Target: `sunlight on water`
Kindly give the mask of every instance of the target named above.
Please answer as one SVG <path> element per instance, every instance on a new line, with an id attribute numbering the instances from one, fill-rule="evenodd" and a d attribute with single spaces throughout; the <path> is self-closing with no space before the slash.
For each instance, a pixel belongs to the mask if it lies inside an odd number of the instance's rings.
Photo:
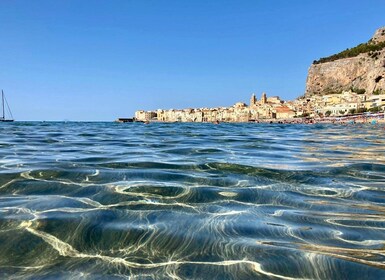
<path id="1" fill-rule="evenodd" d="M 80 123 L 39 123 L 18 122 L 0 124 L 0 275 L 2 279 L 96 279 L 366 279 L 385 279 L 385 129 L 374 125 L 335 125 L 201 124 L 150 124 Z"/>

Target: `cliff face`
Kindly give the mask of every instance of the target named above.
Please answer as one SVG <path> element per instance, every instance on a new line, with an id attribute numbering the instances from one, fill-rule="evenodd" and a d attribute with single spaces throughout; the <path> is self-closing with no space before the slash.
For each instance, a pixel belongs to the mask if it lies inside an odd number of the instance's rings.
<path id="1" fill-rule="evenodd" d="M 365 90 L 366 95 L 374 92 L 385 91 L 385 49 L 383 46 L 382 49 L 361 53 L 355 56 L 346 58 L 341 58 L 326 62 L 318 62 L 312 65 L 309 69 L 306 85 L 306 96 L 318 94 L 323 95 L 333 93 L 338 93 L 347 90 L 361 91 Z M 375 46 L 382 46 L 385 41 L 385 27 L 377 30 L 371 40 L 366 44 L 360 45 L 361 49 Z M 327 61 L 329 59 L 322 59 Z"/>

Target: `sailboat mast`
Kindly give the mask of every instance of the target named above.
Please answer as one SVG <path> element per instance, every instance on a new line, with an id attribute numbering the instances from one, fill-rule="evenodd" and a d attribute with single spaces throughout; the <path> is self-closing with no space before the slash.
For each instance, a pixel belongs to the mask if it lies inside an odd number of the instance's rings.
<path id="1" fill-rule="evenodd" d="M 4 101 L 4 94 L 2 89 L 2 119 L 5 120 L 5 116 Z"/>

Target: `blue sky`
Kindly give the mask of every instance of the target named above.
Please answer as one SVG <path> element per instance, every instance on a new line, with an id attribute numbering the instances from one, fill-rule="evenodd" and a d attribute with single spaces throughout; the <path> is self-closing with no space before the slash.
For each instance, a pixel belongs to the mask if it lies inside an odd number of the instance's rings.
<path id="1" fill-rule="evenodd" d="M 230 106 L 238 101 L 248 102 L 251 93 L 256 93 L 258 98 L 264 90 L 268 96 L 277 95 L 288 101 L 304 93 L 307 70 L 313 60 L 330 55 L 368 40 L 377 28 L 385 25 L 385 0 L 360 1 L 256 0 L 175 0 L 169 1 L 131 0 L 45 0 L 0 0 L 0 88 L 4 89 L 16 120 L 113 120 L 118 117 L 131 117 L 137 109 L 145 109 Z"/>

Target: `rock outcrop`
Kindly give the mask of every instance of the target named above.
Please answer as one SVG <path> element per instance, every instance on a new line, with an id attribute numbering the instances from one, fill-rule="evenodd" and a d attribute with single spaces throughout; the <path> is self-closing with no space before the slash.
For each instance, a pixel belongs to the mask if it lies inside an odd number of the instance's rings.
<path id="1" fill-rule="evenodd" d="M 314 62 L 309 69 L 306 85 L 306 96 L 315 95 L 324 95 L 334 93 L 338 93 L 350 90 L 362 93 L 370 94 L 375 93 L 385 93 L 385 27 L 377 30 L 372 38 L 369 42 L 328 58 L 324 58 Z M 350 56 L 352 57 L 340 58 L 344 56 Z"/>
<path id="2" fill-rule="evenodd" d="M 382 42 L 384 42 L 385 40 L 385 27 L 383 27 L 377 30 L 372 38 L 372 41 L 377 43 Z"/>

